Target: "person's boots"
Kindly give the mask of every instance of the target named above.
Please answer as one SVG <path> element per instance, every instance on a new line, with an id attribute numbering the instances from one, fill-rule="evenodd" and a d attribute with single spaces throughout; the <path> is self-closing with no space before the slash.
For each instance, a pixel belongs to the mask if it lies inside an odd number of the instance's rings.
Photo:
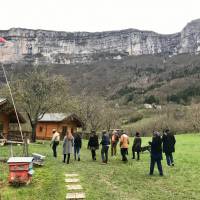
<path id="1" fill-rule="evenodd" d="M 66 154 L 64 154 L 63 164 L 64 162 L 65 164 L 66 158 Z"/>
<path id="2" fill-rule="evenodd" d="M 80 157 L 78 157 L 78 161 L 80 161 Z"/>
<path id="3" fill-rule="evenodd" d="M 140 156 L 138 152 L 137 154 L 137 160 L 139 161 L 140 160 Z"/>
<path id="4" fill-rule="evenodd" d="M 68 154 L 67 160 L 67 164 L 69 164 L 70 156 L 70 154 Z"/>

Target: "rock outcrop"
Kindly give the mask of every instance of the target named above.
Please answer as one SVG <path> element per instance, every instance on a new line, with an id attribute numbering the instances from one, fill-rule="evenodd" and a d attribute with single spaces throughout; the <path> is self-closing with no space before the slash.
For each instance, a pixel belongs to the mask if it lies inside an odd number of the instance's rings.
<path id="1" fill-rule="evenodd" d="M 134 55 L 153 54 L 176 55 L 182 53 L 196 53 L 200 52 L 200 19 L 191 22 L 180 32 L 178 33 L 166 35 L 159 34 L 151 31 L 142 31 L 134 29 L 130 29 L 118 31 L 97 32 L 93 33 L 85 32 L 62 32 L 39 30 L 33 30 L 17 28 L 13 28 L 5 31 L 0 31 L 0 37 L 4 37 L 8 42 L 4 45 L 0 45 L 0 59 L 4 61 L 15 62 L 32 62 L 40 64 L 47 63 L 58 63 L 62 64 L 77 63 L 84 63 L 104 59 L 120 59 L 125 56 Z"/>

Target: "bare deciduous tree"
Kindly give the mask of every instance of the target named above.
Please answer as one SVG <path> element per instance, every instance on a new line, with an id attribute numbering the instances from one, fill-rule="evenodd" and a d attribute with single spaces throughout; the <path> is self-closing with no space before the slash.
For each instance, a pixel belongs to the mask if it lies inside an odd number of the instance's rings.
<path id="1" fill-rule="evenodd" d="M 200 132 L 200 104 L 195 104 L 191 106 L 189 114 L 189 120 L 193 127 L 194 131 L 199 132 Z"/>
<path id="2" fill-rule="evenodd" d="M 32 142 L 36 142 L 36 127 L 39 121 L 44 115 L 44 114 L 53 110 L 61 110 L 62 105 L 67 99 L 68 89 L 67 84 L 65 80 L 62 76 L 53 75 L 49 75 L 48 71 L 42 69 L 42 68 L 35 67 L 28 72 L 21 74 L 18 78 L 18 75 L 11 83 L 13 94 L 16 101 L 20 106 L 20 109 L 26 113 L 31 125 L 32 129 Z"/>
<path id="3" fill-rule="evenodd" d="M 119 115 L 118 111 L 110 106 L 111 105 L 106 104 L 105 105 L 101 112 L 102 112 L 102 127 L 108 131 L 110 131 L 111 128 L 116 128 L 120 127 Z"/>
<path id="4" fill-rule="evenodd" d="M 83 129 L 86 130 L 98 130 L 101 126 L 101 108 L 100 110 L 101 105 L 100 101 L 98 97 L 90 96 L 83 92 L 80 96 L 76 97 L 74 97 L 73 101 L 74 103 L 72 107 L 72 111 L 76 113 L 81 119 L 84 125 Z"/>
<path id="5" fill-rule="evenodd" d="M 117 111 L 109 105 L 106 101 L 99 97 L 87 95 L 84 91 L 79 97 L 75 97 L 73 100 L 74 104 L 73 111 L 74 112 L 80 117 L 84 124 L 84 129 L 87 130 L 94 130 L 96 131 L 100 129 L 100 128 L 105 129 L 109 131 L 112 128 L 114 128 L 119 125 L 119 116 Z"/>

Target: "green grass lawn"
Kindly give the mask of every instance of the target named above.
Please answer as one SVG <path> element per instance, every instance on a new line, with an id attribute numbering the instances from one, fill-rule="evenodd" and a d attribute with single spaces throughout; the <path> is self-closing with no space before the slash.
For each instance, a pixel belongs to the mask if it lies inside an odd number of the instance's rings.
<path id="1" fill-rule="evenodd" d="M 164 170 L 164 177 L 160 177 L 158 174 L 157 168 L 155 168 L 155 175 L 151 177 L 148 176 L 149 170 L 149 153 L 143 153 L 141 156 L 141 161 L 131 160 L 131 147 L 129 151 L 129 160 L 127 164 L 122 163 L 118 150 L 118 157 L 109 158 L 109 163 L 106 165 L 101 165 L 100 154 L 100 149 L 97 153 L 98 157 L 96 163 L 91 160 L 90 151 L 86 149 L 86 141 L 81 152 L 81 162 L 76 162 L 72 159 L 69 165 L 62 163 L 62 148 L 60 144 L 58 149 L 59 155 L 58 159 L 54 159 L 48 142 L 43 145 L 39 144 L 34 144 L 30 145 L 30 152 L 36 152 L 47 156 L 45 166 L 34 168 L 35 172 L 32 183 L 30 185 L 17 188 L 9 186 L 7 182 L 8 169 L 6 164 L 0 164 L 0 187 L 1 200 L 64 200 L 67 192 L 65 187 L 64 174 L 75 172 L 79 174 L 81 182 L 86 194 L 86 199 L 91 200 L 134 200 L 138 199 L 141 200 L 146 199 L 153 200 L 162 199 L 160 200 L 171 199 L 177 200 L 190 199 L 200 199 L 200 134 L 195 134 L 191 135 L 182 135 L 176 136 L 177 141 L 175 157 L 175 167 L 167 167 L 165 159 L 162 162 Z M 9 154 L 9 147 L 0 147 L 0 157 L 5 156 Z M 14 149 L 17 154 L 20 154 L 21 147 L 15 147 Z M 148 138 L 143 138 L 143 145 L 147 144 Z"/>

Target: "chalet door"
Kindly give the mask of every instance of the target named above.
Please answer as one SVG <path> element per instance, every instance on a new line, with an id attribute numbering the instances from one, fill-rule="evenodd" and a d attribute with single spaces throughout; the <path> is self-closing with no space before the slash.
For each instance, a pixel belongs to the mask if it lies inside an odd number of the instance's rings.
<path id="1" fill-rule="evenodd" d="M 63 126 L 62 129 L 61 139 L 63 139 L 66 134 L 67 130 L 67 126 Z"/>

